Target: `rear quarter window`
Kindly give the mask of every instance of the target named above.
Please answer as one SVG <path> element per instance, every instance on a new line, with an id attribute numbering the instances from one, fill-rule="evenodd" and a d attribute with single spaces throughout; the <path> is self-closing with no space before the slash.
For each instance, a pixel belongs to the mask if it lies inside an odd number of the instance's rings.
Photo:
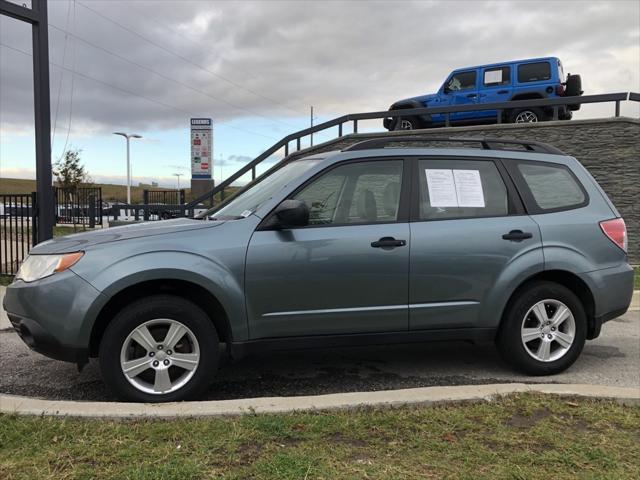
<path id="1" fill-rule="evenodd" d="M 517 73 L 519 83 L 523 83 L 540 81 L 551 80 L 551 70 L 549 62 L 536 62 L 538 63 L 523 64 L 518 66 Z"/>
<path id="2" fill-rule="evenodd" d="M 573 173 L 564 165 L 534 162 L 517 162 L 516 167 L 518 175 L 521 179 L 521 183 L 524 187 L 525 202 L 530 210 L 540 212 L 548 212 L 578 208 L 587 204 L 588 200 L 586 192 Z"/>

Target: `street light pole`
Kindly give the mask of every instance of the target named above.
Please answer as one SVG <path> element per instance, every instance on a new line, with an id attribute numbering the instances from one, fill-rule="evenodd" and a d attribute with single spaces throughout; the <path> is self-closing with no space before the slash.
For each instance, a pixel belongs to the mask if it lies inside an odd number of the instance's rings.
<path id="1" fill-rule="evenodd" d="M 127 157 L 126 155 L 127 163 L 127 204 L 131 206 L 131 177 L 130 154 L 130 138 L 142 138 L 142 136 L 137 134 L 129 134 L 121 132 L 114 132 L 115 135 L 123 136 L 126 140 L 126 149 Z M 127 209 L 127 219 L 130 213 L 129 209 Z"/>
<path id="2" fill-rule="evenodd" d="M 184 175 L 180 173 L 173 173 L 172 175 L 177 177 L 177 190 L 180 190 L 180 176 Z"/>

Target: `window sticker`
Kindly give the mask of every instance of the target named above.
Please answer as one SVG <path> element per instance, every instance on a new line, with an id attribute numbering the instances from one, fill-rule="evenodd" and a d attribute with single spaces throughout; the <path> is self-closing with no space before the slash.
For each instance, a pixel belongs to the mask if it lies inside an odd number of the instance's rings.
<path id="1" fill-rule="evenodd" d="M 425 169 L 430 200 L 431 207 L 457 207 L 458 203 L 452 169 Z"/>
<path id="2" fill-rule="evenodd" d="M 502 68 L 497 70 L 489 70 L 484 72 L 484 83 L 487 84 L 502 83 L 503 79 L 503 72 Z"/>
<path id="3" fill-rule="evenodd" d="M 466 207 L 485 208 L 484 194 L 481 181 L 480 172 L 476 170 L 429 169 L 425 169 L 430 202 L 431 207 Z"/>
<path id="4" fill-rule="evenodd" d="M 483 208 L 485 207 L 485 203 L 482 185 L 479 170 L 453 170 L 453 175 L 456 187 L 456 191 L 459 207 L 478 207 Z"/>

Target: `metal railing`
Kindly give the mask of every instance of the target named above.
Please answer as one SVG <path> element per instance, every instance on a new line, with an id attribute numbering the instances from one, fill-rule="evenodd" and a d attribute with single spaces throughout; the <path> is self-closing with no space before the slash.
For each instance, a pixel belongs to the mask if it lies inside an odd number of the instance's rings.
<path id="1" fill-rule="evenodd" d="M 194 206 L 209 200 L 213 201 L 213 196 L 220 193 L 220 200 L 224 202 L 224 189 L 246 174 L 251 172 L 251 181 L 256 180 L 256 167 L 284 147 L 284 159 L 290 154 L 290 143 L 295 141 L 296 151 L 300 151 L 302 138 L 337 126 L 337 138 L 342 137 L 345 123 L 353 122 L 353 133 L 358 133 L 358 121 L 365 120 L 391 118 L 398 118 L 423 115 L 444 114 L 445 126 L 450 126 L 451 119 L 450 114 L 457 113 L 493 110 L 497 111 L 496 120 L 500 124 L 504 112 L 518 108 L 539 107 L 546 107 L 552 109 L 552 118 L 557 121 L 560 108 L 568 105 L 602 103 L 614 103 L 614 113 L 615 117 L 620 117 L 620 103 L 626 100 L 640 102 L 640 94 L 632 92 L 602 94 L 567 97 L 558 97 L 542 99 L 534 99 L 482 104 L 469 104 L 441 107 L 418 108 L 348 114 L 299 131 L 286 136 L 267 149 L 260 155 L 209 191 L 186 205 L 186 211 L 192 210 Z"/>
<path id="2" fill-rule="evenodd" d="M 26 257 L 33 245 L 37 244 L 37 209 L 36 192 L 25 194 L 0 194 L 0 275 L 15 275 L 21 263 Z"/>

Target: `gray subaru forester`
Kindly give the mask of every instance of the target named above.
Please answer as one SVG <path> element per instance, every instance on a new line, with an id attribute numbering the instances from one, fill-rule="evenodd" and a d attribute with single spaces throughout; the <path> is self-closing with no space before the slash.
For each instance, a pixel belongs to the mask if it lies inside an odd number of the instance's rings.
<path id="1" fill-rule="evenodd" d="M 570 367 L 580 354 L 586 340 L 598 337 L 603 323 L 625 312 L 631 301 L 634 274 L 627 261 L 625 221 L 581 163 L 546 144 L 500 139 L 439 139 L 456 145 L 443 148 L 389 148 L 392 142 L 417 140 L 397 138 L 362 141 L 342 151 L 296 159 L 285 159 L 226 202 L 195 219 L 180 219 L 131 225 L 55 239 L 35 246 L 6 292 L 4 306 L 16 331 L 31 348 L 51 357 L 84 365 L 90 357 L 98 357 L 104 381 L 123 400 L 151 402 L 172 401 L 195 397 L 209 386 L 218 366 L 222 343 L 233 358 L 261 350 L 449 340 L 495 341 L 507 364 L 529 375 L 552 375 Z"/>

